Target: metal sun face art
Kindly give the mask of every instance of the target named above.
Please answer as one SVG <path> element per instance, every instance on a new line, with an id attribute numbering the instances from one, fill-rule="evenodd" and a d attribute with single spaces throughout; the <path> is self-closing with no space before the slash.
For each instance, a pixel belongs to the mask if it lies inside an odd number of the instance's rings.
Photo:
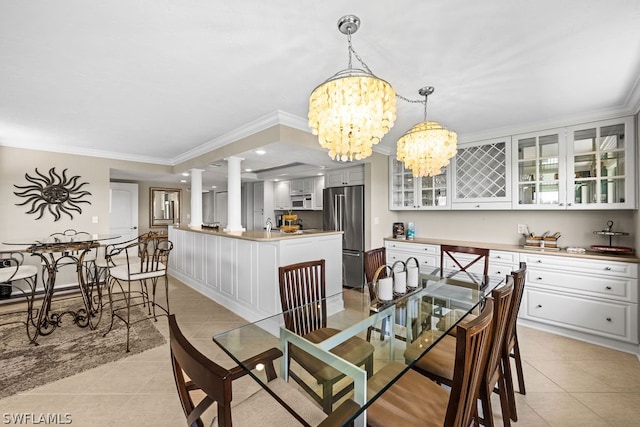
<path id="1" fill-rule="evenodd" d="M 55 172 L 55 168 L 51 168 L 48 173 L 48 176 L 40 173 L 36 167 L 35 172 L 37 176 L 30 176 L 25 173 L 25 179 L 31 183 L 31 185 L 21 186 L 13 184 L 16 188 L 24 191 L 18 192 L 14 192 L 15 195 L 26 199 L 24 202 L 15 204 L 18 206 L 30 205 L 30 209 L 25 213 L 32 214 L 39 214 L 36 220 L 42 218 L 46 210 L 54 216 L 54 220 L 58 221 L 64 213 L 73 219 L 72 212 L 83 213 L 79 205 L 85 203 L 92 204 L 87 200 L 82 199 L 92 194 L 88 191 L 80 190 L 83 186 L 89 184 L 86 182 L 78 183 L 80 176 L 67 177 L 67 169 L 64 169 L 61 175 Z"/>

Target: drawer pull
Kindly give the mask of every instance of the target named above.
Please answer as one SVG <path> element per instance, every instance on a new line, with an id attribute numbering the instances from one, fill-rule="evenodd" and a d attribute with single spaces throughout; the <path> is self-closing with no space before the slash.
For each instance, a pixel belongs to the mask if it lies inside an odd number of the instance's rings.
<path id="1" fill-rule="evenodd" d="M 501 259 L 501 256 L 497 255 L 499 256 L 496 256 L 496 259 Z"/>
<path id="2" fill-rule="evenodd" d="M 611 290 L 612 289 L 611 286 L 606 286 L 606 290 Z"/>
<path id="3" fill-rule="evenodd" d="M 542 280 L 542 277 L 537 277 L 536 280 Z"/>
<path id="4" fill-rule="evenodd" d="M 501 271 L 497 271 L 496 273 L 497 275 L 501 275 L 502 274 Z"/>
<path id="5" fill-rule="evenodd" d="M 606 319 L 609 323 L 610 321 L 611 323 L 612 319 L 611 317 L 607 317 Z"/>
<path id="6" fill-rule="evenodd" d="M 605 270 L 609 271 L 612 270 L 611 267 L 605 267 Z"/>
<path id="7" fill-rule="evenodd" d="M 538 308 L 542 308 L 542 305 L 538 304 L 537 307 Z"/>
<path id="8" fill-rule="evenodd" d="M 538 259 L 540 260 L 535 261 L 538 263 L 542 263 L 542 260 Z"/>

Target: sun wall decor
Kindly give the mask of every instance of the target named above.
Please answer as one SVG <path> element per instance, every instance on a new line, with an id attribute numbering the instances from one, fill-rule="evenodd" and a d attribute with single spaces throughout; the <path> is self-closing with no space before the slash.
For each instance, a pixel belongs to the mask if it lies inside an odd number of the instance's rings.
<path id="1" fill-rule="evenodd" d="M 72 212 L 83 213 L 79 205 L 83 203 L 91 204 L 91 202 L 84 199 L 92 193 L 80 189 L 89 183 L 87 182 L 77 183 L 81 176 L 75 176 L 67 177 L 67 169 L 64 169 L 61 174 L 56 173 L 55 167 L 49 170 L 48 176 L 35 169 L 35 176 L 25 175 L 25 179 L 32 184 L 23 186 L 13 185 L 18 189 L 24 191 L 14 192 L 15 195 L 27 199 L 23 202 L 15 205 L 20 206 L 30 205 L 30 209 L 25 213 L 30 214 L 38 214 L 36 220 L 41 219 L 46 211 L 52 214 L 56 222 L 65 214 L 73 219 Z"/>

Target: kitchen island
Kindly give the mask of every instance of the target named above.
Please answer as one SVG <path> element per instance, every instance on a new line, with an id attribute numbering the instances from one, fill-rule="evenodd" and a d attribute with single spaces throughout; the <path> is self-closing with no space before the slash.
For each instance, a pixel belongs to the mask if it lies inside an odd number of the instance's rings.
<path id="1" fill-rule="evenodd" d="M 301 234 L 259 231 L 227 232 L 215 230 L 196 229 L 180 226 L 169 228 L 169 239 L 175 244 L 169 263 L 169 273 L 184 283 L 250 321 L 255 321 L 281 312 L 278 277 L 278 267 L 304 261 L 325 259 L 326 293 L 332 295 L 342 291 L 342 232 L 314 230 L 305 230 Z M 329 314 L 342 310 L 342 306 L 327 307 Z"/>

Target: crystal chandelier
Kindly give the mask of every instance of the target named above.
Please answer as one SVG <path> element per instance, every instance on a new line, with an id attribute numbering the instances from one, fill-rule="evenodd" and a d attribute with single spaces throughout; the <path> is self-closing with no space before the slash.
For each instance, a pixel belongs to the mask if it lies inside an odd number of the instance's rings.
<path id="1" fill-rule="evenodd" d="M 396 116 L 396 106 L 395 93 L 389 83 L 375 76 L 353 48 L 351 42 L 351 35 L 356 32 L 360 24 L 359 18 L 353 15 L 348 15 L 341 18 L 338 22 L 339 31 L 348 36 L 348 68 L 335 74 L 313 90 L 309 100 L 309 125 L 313 134 L 318 136 L 320 145 L 327 150 L 332 159 L 345 162 L 364 159 L 372 154 L 372 146 L 378 143 L 394 124 Z M 352 68 L 352 53 L 362 65 L 364 69 Z"/>
<path id="2" fill-rule="evenodd" d="M 413 175 L 417 177 L 434 176 L 441 173 L 441 169 L 449 164 L 450 160 L 457 152 L 457 137 L 456 133 L 445 128 L 437 122 L 427 120 L 427 104 L 428 96 L 434 92 L 434 88 L 429 86 L 420 89 L 419 94 L 425 97 L 424 101 L 418 101 L 424 103 L 424 121 L 415 125 L 400 138 L 397 143 L 397 160 L 404 162 L 405 168 L 412 170 Z"/>

